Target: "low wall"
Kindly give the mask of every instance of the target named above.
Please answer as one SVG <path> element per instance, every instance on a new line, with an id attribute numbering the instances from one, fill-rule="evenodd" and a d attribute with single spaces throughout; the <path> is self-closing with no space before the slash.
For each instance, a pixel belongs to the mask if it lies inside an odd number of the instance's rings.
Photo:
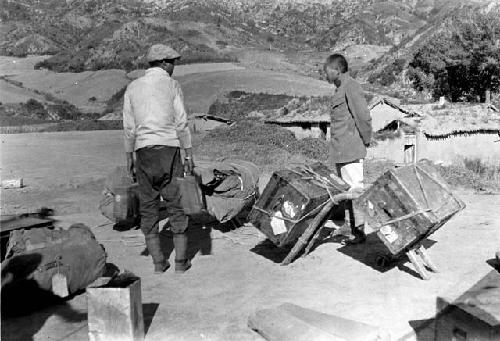
<path id="1" fill-rule="evenodd" d="M 445 164 L 449 164 L 465 158 L 474 159 L 479 158 L 485 163 L 491 165 L 500 165 L 500 142 L 494 142 L 500 139 L 497 134 L 478 134 L 466 136 L 457 136 L 439 140 L 427 139 L 424 135 L 419 136 L 419 140 L 417 150 L 418 159 L 427 159 Z M 400 138 L 392 140 L 379 141 L 376 146 L 369 148 L 367 157 L 372 158 L 385 159 L 400 163 L 404 162 L 404 138 Z"/>
<path id="2" fill-rule="evenodd" d="M 446 164 L 457 160 L 466 158 L 473 159 L 479 158 L 485 163 L 492 165 L 500 165 L 500 142 L 496 142 L 500 137 L 496 134 L 476 134 L 467 136 L 456 136 L 441 140 L 432 140 L 424 137 L 420 139 L 418 154 L 418 158 L 426 158 L 435 161 L 440 161 Z"/>

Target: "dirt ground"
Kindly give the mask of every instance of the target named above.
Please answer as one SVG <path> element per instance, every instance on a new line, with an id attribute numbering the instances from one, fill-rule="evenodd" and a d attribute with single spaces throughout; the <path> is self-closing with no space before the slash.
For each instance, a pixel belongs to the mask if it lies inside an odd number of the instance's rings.
<path id="1" fill-rule="evenodd" d="M 421 280 L 405 260 L 385 272 L 375 266 L 376 251 L 373 242 L 360 246 L 346 247 L 327 239 L 309 255 L 284 268 L 278 264 L 285 254 L 274 247 L 253 227 L 245 226 L 225 232 L 228 227 L 194 221 L 190 228 L 190 251 L 193 256 L 193 268 L 183 275 L 175 275 L 171 269 L 162 275 L 153 275 L 150 258 L 141 254 L 144 250 L 144 240 L 139 230 L 119 232 L 96 210 L 103 178 L 114 167 L 126 161 L 122 152 L 121 131 L 95 131 L 91 132 L 37 133 L 1 136 L 2 179 L 23 177 L 27 186 L 21 189 L 2 190 L 2 213 L 23 213 L 45 206 L 55 208 L 60 227 L 79 222 L 89 225 L 108 252 L 108 261 L 141 277 L 143 307 L 147 334 L 145 340 L 261 340 L 260 336 L 247 327 L 248 316 L 257 309 L 276 306 L 286 301 L 327 313 L 375 325 L 389 332 L 394 340 L 427 340 L 432 331 L 437 296 L 454 299 L 493 269 L 488 263 L 500 246 L 500 195 L 478 195 L 462 192 L 457 194 L 468 204 L 466 208 L 427 240 L 426 246 L 430 255 L 441 270 L 428 281 Z M 87 340 L 86 295 L 81 294 L 62 305 L 45 309 L 30 316 L 2 321 L 2 340 Z M 164 231 L 163 237 L 164 250 L 169 254 L 172 249 L 171 233 Z"/>

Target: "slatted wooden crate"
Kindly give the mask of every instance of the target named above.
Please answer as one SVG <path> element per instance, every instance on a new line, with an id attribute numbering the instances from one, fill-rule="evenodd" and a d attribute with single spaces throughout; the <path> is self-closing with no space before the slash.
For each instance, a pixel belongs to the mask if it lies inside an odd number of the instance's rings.
<path id="1" fill-rule="evenodd" d="M 452 193 L 450 189 L 434 168 L 425 162 L 390 170 L 376 180 L 371 187 L 364 192 L 359 198 L 354 201 L 354 205 L 365 212 L 365 218 L 371 229 L 375 231 L 377 236 L 385 245 L 392 256 L 396 257 L 410 249 L 439 228 L 458 212 L 465 208 L 465 204 Z"/>
<path id="2" fill-rule="evenodd" d="M 249 220 L 275 244 L 281 247 L 295 242 L 302 234 L 310 222 L 332 195 L 338 194 L 348 190 L 349 186 L 345 182 L 335 175 L 333 170 L 320 163 L 316 163 L 306 168 L 297 168 L 286 170 L 281 170 L 274 173 L 262 194 L 255 204 L 249 216 Z"/>

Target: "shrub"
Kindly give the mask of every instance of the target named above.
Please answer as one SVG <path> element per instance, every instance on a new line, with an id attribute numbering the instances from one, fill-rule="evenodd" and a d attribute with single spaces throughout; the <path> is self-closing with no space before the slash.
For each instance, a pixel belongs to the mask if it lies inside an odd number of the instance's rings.
<path id="1" fill-rule="evenodd" d="M 41 131 L 46 132 L 72 131 L 82 131 L 105 130 L 119 130 L 123 128 L 122 120 L 113 121 L 115 120 L 87 120 L 82 120 L 65 122 L 61 122 L 55 125 L 46 128 Z"/>
<path id="2" fill-rule="evenodd" d="M 316 138 L 305 138 L 298 140 L 294 141 L 287 149 L 290 153 L 294 154 L 298 153 L 303 155 L 311 159 L 317 160 L 323 162 L 327 162 L 329 150 L 328 141 Z"/>
<path id="3" fill-rule="evenodd" d="M 397 78 L 403 71 L 406 64 L 406 61 L 403 59 L 396 59 L 395 61 L 385 66 L 382 71 L 378 73 L 374 73 L 369 76 L 368 81 L 371 83 L 377 83 L 383 86 L 388 86 L 396 82 Z"/>
<path id="4" fill-rule="evenodd" d="M 435 166 L 441 175 L 450 186 L 462 188 L 471 189 L 478 191 L 500 191 L 500 184 L 499 180 L 500 168 L 498 167 L 485 166 L 484 164 L 479 165 L 477 161 L 474 160 L 467 162 L 468 166 L 465 165 L 465 159 L 463 163 L 455 163 L 449 166 L 435 165 Z"/>
<path id="5" fill-rule="evenodd" d="M 107 101 L 106 106 L 104 113 L 109 113 L 113 112 L 117 109 L 122 107 L 123 103 L 122 102 L 123 97 L 126 90 L 127 86 L 125 86 L 116 93 Z"/>
<path id="6" fill-rule="evenodd" d="M 26 109 L 31 112 L 40 111 L 45 111 L 44 105 L 36 100 L 34 99 L 29 99 L 26 103 Z"/>
<path id="7" fill-rule="evenodd" d="M 65 120 L 76 120 L 81 118 L 82 117 L 82 113 L 74 105 L 69 103 L 65 101 L 60 101 L 59 103 L 48 105 L 48 110 L 55 113 L 60 119 Z"/>
<path id="8" fill-rule="evenodd" d="M 296 140 L 292 132 L 289 131 L 276 125 L 265 124 L 260 122 L 250 121 L 240 121 L 230 127 L 219 127 L 209 132 L 206 137 L 209 140 L 214 140 L 220 143 L 228 144 L 246 142 L 256 145 L 265 145 L 286 148 L 294 143 Z"/>
<path id="9" fill-rule="evenodd" d="M 293 155 L 302 155 L 310 159 L 319 160 L 325 162 L 328 158 L 328 142 L 324 140 L 315 138 L 308 138 L 297 140 L 292 132 L 278 125 L 268 124 L 252 121 L 240 121 L 230 127 L 220 127 L 209 132 L 205 138 L 204 142 L 228 145 L 236 144 L 248 146 L 248 148 L 255 148 L 256 146 L 267 147 L 269 151 L 283 150 L 288 152 Z"/>
<path id="10" fill-rule="evenodd" d="M 484 175 L 487 173 L 488 167 L 480 158 L 472 158 L 474 159 L 469 158 L 465 158 L 463 161 L 465 168 L 475 173 L 480 175 Z"/>

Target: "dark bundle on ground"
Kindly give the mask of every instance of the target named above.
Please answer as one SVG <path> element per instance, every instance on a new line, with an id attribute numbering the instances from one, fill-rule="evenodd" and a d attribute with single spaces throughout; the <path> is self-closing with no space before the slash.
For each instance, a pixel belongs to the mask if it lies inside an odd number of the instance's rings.
<path id="1" fill-rule="evenodd" d="M 209 108 L 208 114 L 221 117 L 235 121 L 247 118 L 249 113 L 253 111 L 278 109 L 286 105 L 291 100 L 295 97 L 287 95 L 277 95 L 261 93 L 249 93 L 242 91 L 232 91 L 219 97 Z"/>

